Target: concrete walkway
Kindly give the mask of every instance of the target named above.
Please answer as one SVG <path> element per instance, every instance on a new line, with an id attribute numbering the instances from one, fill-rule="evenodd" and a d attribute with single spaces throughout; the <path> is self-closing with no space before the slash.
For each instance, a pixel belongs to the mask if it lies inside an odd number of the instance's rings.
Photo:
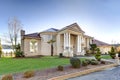
<path id="1" fill-rule="evenodd" d="M 103 59 L 101 60 L 111 62 L 115 63 L 115 59 Z M 91 59 L 95 59 L 95 57 L 93 56 L 88 57 L 84 56 L 86 57 L 79 57 L 77 58 L 82 58 Z"/>
<path id="2" fill-rule="evenodd" d="M 120 80 L 120 66 L 116 67 L 115 67 L 104 70 L 99 72 L 95 72 L 90 74 L 78 77 L 69 79 L 67 80 Z"/>

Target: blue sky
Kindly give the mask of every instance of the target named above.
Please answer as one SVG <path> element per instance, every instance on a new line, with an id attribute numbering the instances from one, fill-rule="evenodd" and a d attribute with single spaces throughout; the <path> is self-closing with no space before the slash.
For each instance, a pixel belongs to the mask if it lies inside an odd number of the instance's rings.
<path id="1" fill-rule="evenodd" d="M 0 0 L 0 37 L 4 37 L 2 36 L 7 33 L 8 29 L 7 31 L 8 26 L 7 23 L 8 23 L 8 19 L 15 16 L 20 20 L 23 25 L 23 28 L 26 32 L 27 33 L 39 32 L 46 29 L 51 28 L 51 27 L 59 29 L 66 26 L 71 24 L 75 22 L 77 22 L 80 26 L 86 33 L 88 35 L 92 36 L 97 39 L 108 43 L 111 43 L 112 39 L 115 43 L 120 43 L 120 5 L 120 0 Z"/>

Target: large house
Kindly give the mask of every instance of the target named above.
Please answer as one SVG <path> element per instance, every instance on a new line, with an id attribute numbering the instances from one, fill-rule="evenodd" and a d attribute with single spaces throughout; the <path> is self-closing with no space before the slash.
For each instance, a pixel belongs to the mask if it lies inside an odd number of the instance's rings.
<path id="1" fill-rule="evenodd" d="M 59 55 L 59 53 L 63 53 L 64 56 L 82 55 L 86 54 L 85 53 L 85 49 L 89 49 L 90 47 L 89 43 L 90 44 L 92 44 L 93 37 L 92 37 L 85 35 L 85 33 L 80 27 L 77 23 L 73 23 L 73 24 L 67 26 L 61 29 L 57 29 L 53 28 L 48 29 L 39 33 L 37 33 L 25 34 L 25 31 L 23 30 L 21 30 L 21 49 L 24 53 L 25 56 L 29 56 L 44 55 L 51 55 L 51 45 L 47 43 L 49 42 L 47 41 L 54 40 L 56 41 L 53 44 L 53 49 L 54 55 Z"/>

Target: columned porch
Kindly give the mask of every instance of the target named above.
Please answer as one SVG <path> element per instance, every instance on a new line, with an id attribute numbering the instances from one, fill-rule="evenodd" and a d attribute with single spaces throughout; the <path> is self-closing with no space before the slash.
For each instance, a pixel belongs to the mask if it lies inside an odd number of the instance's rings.
<path id="1" fill-rule="evenodd" d="M 70 33 L 66 32 L 68 33 L 64 33 L 63 36 L 63 55 L 68 57 L 72 57 L 74 55 L 83 55 L 81 54 L 82 48 L 81 50 L 82 46 L 81 47 L 82 40 L 82 36 L 80 34 L 76 34 Z"/>

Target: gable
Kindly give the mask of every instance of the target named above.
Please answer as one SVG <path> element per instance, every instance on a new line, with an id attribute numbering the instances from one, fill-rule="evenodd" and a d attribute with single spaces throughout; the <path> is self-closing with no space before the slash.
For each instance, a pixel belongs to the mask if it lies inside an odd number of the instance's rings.
<path id="1" fill-rule="evenodd" d="M 69 30 L 80 32 L 84 33 L 84 32 L 79 26 L 77 23 L 74 23 L 65 27 L 60 30 L 61 31 L 68 29 Z"/>

